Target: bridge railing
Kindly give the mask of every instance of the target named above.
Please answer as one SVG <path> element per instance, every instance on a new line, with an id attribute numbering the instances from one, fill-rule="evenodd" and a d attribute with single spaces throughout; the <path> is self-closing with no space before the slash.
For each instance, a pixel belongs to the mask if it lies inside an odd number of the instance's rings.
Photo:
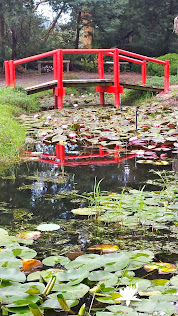
<path id="1" fill-rule="evenodd" d="M 123 91 L 123 86 L 120 85 L 119 76 L 119 67 L 118 67 L 120 59 L 138 64 L 140 64 L 142 68 L 142 84 L 145 85 L 146 83 L 146 66 L 147 61 L 162 64 L 164 67 L 164 93 L 167 93 L 169 89 L 169 60 L 164 61 L 142 55 L 123 50 L 117 48 L 113 49 L 58 49 L 54 50 L 44 53 L 24 58 L 17 60 L 13 60 L 5 61 L 5 73 L 6 85 L 11 85 L 9 86 L 15 87 L 15 66 L 48 57 L 53 55 L 53 74 L 54 78 L 57 82 L 57 87 L 54 88 L 55 104 L 56 108 L 63 108 L 63 96 L 65 93 L 63 86 L 63 54 L 98 54 L 98 75 L 100 80 L 104 79 L 104 54 L 113 58 L 114 82 L 114 86 L 97 86 L 96 91 L 100 93 L 100 104 L 103 105 L 104 103 L 104 93 L 106 92 L 115 94 L 115 106 L 119 108 L 120 102 L 120 95 Z"/>
<path id="2" fill-rule="evenodd" d="M 160 64 L 164 66 L 164 93 L 167 93 L 169 90 L 169 68 L 170 68 L 169 64 L 169 60 L 162 61 L 155 58 L 150 57 L 135 53 L 120 49 L 118 49 L 119 57 L 119 59 L 125 60 L 126 61 L 131 62 L 142 65 L 142 84 L 144 85 L 146 84 L 146 80 L 147 74 L 146 72 L 147 62 L 152 62 Z M 107 55 L 112 56 L 112 52 Z"/>

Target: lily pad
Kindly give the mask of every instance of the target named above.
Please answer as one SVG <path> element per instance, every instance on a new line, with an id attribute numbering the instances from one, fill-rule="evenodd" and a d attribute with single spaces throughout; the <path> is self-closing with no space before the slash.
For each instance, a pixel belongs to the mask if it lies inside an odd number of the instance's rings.
<path id="1" fill-rule="evenodd" d="M 23 263 L 21 270 L 22 271 L 26 274 L 26 275 L 31 273 L 43 267 L 43 265 L 41 261 L 33 259 L 25 259 L 23 260 L 22 261 L 22 265 Z"/>
<path id="2" fill-rule="evenodd" d="M 24 239 L 37 239 L 41 236 L 41 232 L 37 231 L 24 231 L 26 232 L 21 232 L 16 235 L 17 238 Z"/>
<path id="3" fill-rule="evenodd" d="M 105 244 L 97 244 L 99 245 L 95 245 L 88 248 L 88 251 L 91 252 L 96 252 L 109 253 L 116 252 L 120 249 L 119 248 L 117 245 Z"/>
<path id="4" fill-rule="evenodd" d="M 160 262 L 153 262 L 153 263 L 146 265 L 144 265 L 144 269 L 149 272 L 155 270 L 155 269 L 159 271 L 157 272 L 160 274 L 166 274 L 173 273 L 177 271 L 177 267 L 174 265 L 170 263 Z"/>
<path id="5" fill-rule="evenodd" d="M 44 223 L 46 224 L 40 224 L 37 228 L 38 230 L 45 231 L 50 231 L 59 230 L 60 228 L 61 227 L 57 224 L 55 224 L 49 223 L 51 224 Z"/>
<path id="6" fill-rule="evenodd" d="M 100 212 L 99 211 L 96 207 L 86 207 L 84 208 L 80 208 L 71 210 L 72 213 L 78 215 L 82 215 L 86 216 L 95 215 Z"/>

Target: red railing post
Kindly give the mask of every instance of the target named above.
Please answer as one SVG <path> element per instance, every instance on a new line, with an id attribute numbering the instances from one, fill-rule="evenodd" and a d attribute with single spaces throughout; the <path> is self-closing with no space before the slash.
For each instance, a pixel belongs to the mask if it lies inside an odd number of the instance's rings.
<path id="1" fill-rule="evenodd" d="M 146 60 L 143 60 L 142 67 L 142 84 L 145 85 L 146 83 Z"/>
<path id="2" fill-rule="evenodd" d="M 9 62 L 9 70 L 10 84 L 11 87 L 15 87 L 15 69 L 14 62 L 15 61 L 11 60 Z"/>
<path id="3" fill-rule="evenodd" d="M 55 58 L 54 56 L 55 66 L 55 74 L 57 82 L 57 87 L 55 89 L 55 105 L 57 109 L 63 108 L 63 96 L 64 92 L 63 85 L 63 54 L 62 49 L 59 49 L 56 54 L 56 56 Z M 55 59 L 56 57 L 56 60 Z"/>
<path id="4" fill-rule="evenodd" d="M 114 160 L 116 163 L 119 162 L 119 147 L 117 144 L 116 147 L 114 149 Z"/>
<path id="5" fill-rule="evenodd" d="M 9 61 L 4 61 L 5 75 L 5 77 L 6 85 L 10 85 L 10 72 Z"/>
<path id="6" fill-rule="evenodd" d="M 104 155 L 104 150 L 103 146 L 100 146 L 99 149 L 99 154 L 102 158 Z"/>
<path id="7" fill-rule="evenodd" d="M 56 147 L 56 158 L 61 160 L 59 161 L 63 163 L 64 161 L 65 163 L 65 146 L 60 144 L 57 144 Z"/>
<path id="8" fill-rule="evenodd" d="M 54 80 L 57 80 L 57 56 L 56 52 L 53 56 L 53 74 Z M 54 100 L 54 108 L 57 109 L 57 94 L 56 96 L 57 91 L 56 90 L 58 89 L 54 88 L 53 90 Z"/>
<path id="9" fill-rule="evenodd" d="M 167 93 L 169 90 L 169 68 L 170 70 L 169 60 L 165 60 L 164 73 L 164 93 Z"/>
<path id="10" fill-rule="evenodd" d="M 113 60 L 114 64 L 114 79 L 115 95 L 115 107 L 119 107 L 120 105 L 120 93 L 119 88 L 120 90 L 119 81 L 119 50 L 116 48 L 114 52 Z"/>
<path id="11" fill-rule="evenodd" d="M 104 68 L 103 57 L 103 53 L 99 53 L 98 56 L 98 69 L 99 79 L 104 79 Z M 100 105 L 103 106 L 104 106 L 104 92 L 100 92 Z"/>

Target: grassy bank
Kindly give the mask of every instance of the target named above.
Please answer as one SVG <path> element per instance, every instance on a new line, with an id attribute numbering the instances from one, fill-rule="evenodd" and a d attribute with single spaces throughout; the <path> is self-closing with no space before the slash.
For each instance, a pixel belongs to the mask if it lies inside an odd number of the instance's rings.
<path id="1" fill-rule="evenodd" d="M 154 95 L 155 94 L 150 91 L 145 91 L 128 89 L 124 89 L 124 92 L 122 96 L 122 104 L 125 105 L 138 105 L 140 104 L 149 102 Z M 164 87 L 164 77 L 161 77 L 155 76 L 151 78 L 148 78 L 147 81 L 147 85 L 154 86 Z M 178 76 L 170 76 L 170 85 L 178 85 Z"/>
<path id="2" fill-rule="evenodd" d="M 8 87 L 5 88 L 0 88 L 0 166 L 10 164 L 18 161 L 20 153 L 25 146 L 25 131 L 23 127 L 19 124 L 17 119 L 19 115 L 23 113 L 37 111 L 38 109 L 38 105 L 37 98 L 33 96 L 34 97 L 29 97 L 23 90 L 19 88 L 15 89 Z"/>

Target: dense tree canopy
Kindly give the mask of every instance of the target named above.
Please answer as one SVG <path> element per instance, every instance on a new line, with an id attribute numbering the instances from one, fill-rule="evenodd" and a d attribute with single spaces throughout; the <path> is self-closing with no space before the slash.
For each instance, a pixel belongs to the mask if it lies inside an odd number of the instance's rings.
<path id="1" fill-rule="evenodd" d="M 126 49 L 152 56 L 157 56 L 172 52 L 178 52 L 178 35 L 173 31 L 174 27 L 174 20 L 178 13 L 178 4 L 177 0 L 159 0 L 76 0 L 7 0 L 0 0 L 0 61 L 11 58 L 15 59 L 21 57 L 60 47 L 79 48 L 84 44 L 82 38 L 82 32 L 88 32 L 93 47 L 117 47 Z M 38 10 L 44 3 L 48 3 L 52 8 L 55 13 L 54 20 L 49 22 L 45 17 L 39 15 Z M 65 23 L 62 18 L 65 13 L 68 17 Z"/>

